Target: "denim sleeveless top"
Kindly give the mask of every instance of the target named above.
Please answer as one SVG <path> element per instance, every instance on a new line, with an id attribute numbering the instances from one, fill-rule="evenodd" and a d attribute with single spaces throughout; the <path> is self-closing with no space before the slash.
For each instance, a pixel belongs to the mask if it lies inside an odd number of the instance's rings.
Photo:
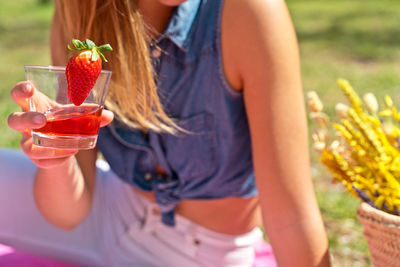
<path id="1" fill-rule="evenodd" d="M 253 170 L 251 150 L 251 142 L 242 93 L 233 90 L 228 84 L 223 75 L 220 37 L 223 0 L 188 0 L 176 8 L 166 30 L 156 41 L 161 50 L 152 50 L 152 58 L 156 73 L 160 98 L 167 114 L 177 119 L 177 124 L 190 133 L 180 132 L 176 135 L 150 133 L 146 136 L 140 131 L 131 128 L 116 120 L 100 130 L 97 146 L 115 173 L 123 180 L 145 191 L 153 191 L 162 215 L 162 221 L 167 225 L 174 226 L 174 210 L 181 199 L 214 199 L 232 196 L 241 197 L 249 197 L 257 194 Z M 158 177 L 155 170 L 158 163 L 167 173 L 167 177 Z"/>

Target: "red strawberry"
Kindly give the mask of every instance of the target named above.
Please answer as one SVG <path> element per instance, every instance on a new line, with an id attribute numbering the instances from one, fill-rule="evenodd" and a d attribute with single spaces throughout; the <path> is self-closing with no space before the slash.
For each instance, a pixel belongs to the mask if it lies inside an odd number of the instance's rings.
<path id="1" fill-rule="evenodd" d="M 91 40 L 87 39 L 83 42 L 73 39 L 72 42 L 75 48 L 67 47 L 71 50 L 79 51 L 78 54 L 70 58 L 66 68 L 66 75 L 68 86 L 68 99 L 77 106 L 81 105 L 87 97 L 94 86 L 102 68 L 102 58 L 106 63 L 107 61 L 102 52 L 112 51 L 112 47 L 108 44 L 97 47 Z"/>

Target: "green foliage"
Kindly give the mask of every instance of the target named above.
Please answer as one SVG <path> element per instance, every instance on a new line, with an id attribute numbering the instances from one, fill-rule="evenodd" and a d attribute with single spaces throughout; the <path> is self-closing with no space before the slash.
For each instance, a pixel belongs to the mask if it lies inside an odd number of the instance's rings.
<path id="1" fill-rule="evenodd" d="M 324 103 L 336 103 L 342 97 L 335 87 L 335 82 L 338 77 L 343 77 L 349 80 L 361 95 L 371 90 L 381 100 L 385 94 L 393 96 L 395 100 L 400 98 L 400 69 L 398 64 L 400 55 L 400 30 L 398 23 L 397 15 L 400 11 L 400 2 L 393 0 L 380 1 L 366 0 L 342 0 L 334 1 L 312 0 L 289 0 L 288 2 L 300 43 L 304 87 L 305 91 L 316 90 Z"/>
<path id="2" fill-rule="evenodd" d="M 28 64 L 39 65 L 50 65 L 49 42 L 49 38 L 50 24 L 53 8 L 52 4 L 38 4 L 38 1 L 32 0 L 21 0 L 17 1 L 9 0 L 2 0 L 0 4 L 0 50 L 2 51 L 0 69 L 0 147 L 18 147 L 20 135 L 7 127 L 7 116 L 12 112 L 19 111 L 19 107 L 10 100 L 9 93 L 13 86 L 19 81 L 24 80 L 24 70 L 23 66 Z"/>

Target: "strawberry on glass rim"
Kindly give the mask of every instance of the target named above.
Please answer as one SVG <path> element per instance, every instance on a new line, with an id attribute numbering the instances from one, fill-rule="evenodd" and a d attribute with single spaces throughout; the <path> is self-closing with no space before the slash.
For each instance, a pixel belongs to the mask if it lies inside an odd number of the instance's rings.
<path id="1" fill-rule="evenodd" d="M 112 51 L 112 47 L 108 44 L 96 46 L 94 42 L 88 39 L 87 38 L 84 42 L 73 38 L 72 43 L 75 47 L 73 48 L 68 45 L 68 49 L 80 52 L 73 56 L 69 60 L 66 69 L 66 75 L 68 87 L 68 98 L 74 105 L 79 106 L 82 104 L 87 97 L 94 86 L 98 77 L 99 77 L 102 67 L 102 60 L 107 61 L 103 54 L 105 52 Z"/>

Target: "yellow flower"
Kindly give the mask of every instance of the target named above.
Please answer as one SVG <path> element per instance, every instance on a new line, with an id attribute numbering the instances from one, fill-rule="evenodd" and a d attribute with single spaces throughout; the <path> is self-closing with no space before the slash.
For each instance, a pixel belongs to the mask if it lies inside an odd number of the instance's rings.
<path id="1" fill-rule="evenodd" d="M 320 129 L 316 129 L 313 131 L 312 138 L 314 142 L 325 142 L 326 138 L 327 140 L 328 133 L 326 129 L 324 129 L 318 128 Z"/>
<path id="2" fill-rule="evenodd" d="M 382 129 L 385 134 L 390 137 L 393 137 L 394 129 L 394 127 L 392 123 L 390 122 L 383 122 L 382 125 Z"/>
<path id="3" fill-rule="evenodd" d="M 325 142 L 324 142 L 318 141 L 320 142 L 315 142 L 313 145 L 314 150 L 318 152 L 322 152 L 325 148 L 326 146 Z"/>
<path id="4" fill-rule="evenodd" d="M 335 107 L 336 112 L 339 117 L 343 119 L 348 118 L 348 113 L 349 107 L 345 104 L 341 103 L 337 103 Z"/>
<path id="5" fill-rule="evenodd" d="M 348 81 L 344 79 L 338 79 L 337 83 L 347 97 L 351 103 L 355 111 L 358 113 L 362 112 L 362 102 L 361 100 L 352 87 Z"/>
<path id="6" fill-rule="evenodd" d="M 328 126 L 329 122 L 329 118 L 328 115 L 322 112 L 311 112 L 310 114 L 310 118 L 318 125 L 322 127 L 324 127 Z"/>
<path id="7" fill-rule="evenodd" d="M 388 108 L 392 108 L 393 106 L 393 102 L 390 96 L 386 95 L 385 94 L 384 101 L 385 99 L 385 103 Z"/>
<path id="8" fill-rule="evenodd" d="M 337 140 L 335 140 L 330 144 L 329 149 L 335 152 L 341 152 L 340 149 L 341 145 L 340 147 L 340 142 Z"/>
<path id="9" fill-rule="evenodd" d="M 379 107 L 378 103 L 373 93 L 368 93 L 364 95 L 364 102 L 366 106 L 369 111 L 375 114 L 378 111 Z"/>
<path id="10" fill-rule="evenodd" d="M 388 109 L 385 109 L 379 112 L 379 116 L 384 117 L 391 117 L 393 113 L 392 110 Z"/>
<path id="11" fill-rule="evenodd" d="M 323 109 L 323 105 L 318 95 L 315 91 L 311 91 L 307 93 L 307 99 L 309 107 L 312 112 L 321 112 Z"/>
<path id="12" fill-rule="evenodd" d="M 337 115 L 341 118 L 340 123 L 332 123 L 337 133 L 329 139 L 326 127 L 330 124 L 328 116 L 322 112 L 322 103 L 318 104 L 319 99 L 312 92 L 308 97 L 312 106 L 310 114 L 311 119 L 321 127 L 313 132 L 314 149 L 321 152 L 321 161 L 331 172 L 335 180 L 341 182 L 347 191 L 354 196 L 360 197 L 357 192 L 360 192 L 378 207 L 387 212 L 394 213 L 400 209 L 400 129 L 397 125 L 400 120 L 400 115 L 389 96 L 385 96 L 385 107 L 380 112 L 378 102 L 372 93 L 368 93 L 363 97 L 365 106 L 347 80 L 339 79 L 338 84 L 350 102 L 351 106 L 339 103 L 335 107 Z"/>

